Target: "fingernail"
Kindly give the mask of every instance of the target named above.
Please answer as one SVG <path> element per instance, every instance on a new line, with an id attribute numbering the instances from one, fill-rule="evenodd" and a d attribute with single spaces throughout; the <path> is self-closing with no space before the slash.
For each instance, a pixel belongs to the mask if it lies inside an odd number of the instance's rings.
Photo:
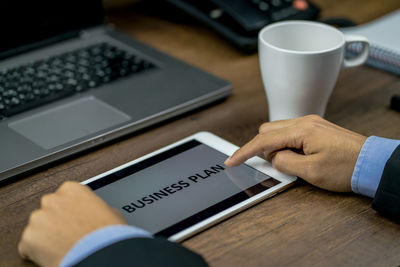
<path id="1" fill-rule="evenodd" d="M 230 163 L 231 159 L 231 157 L 229 157 L 225 160 L 224 164 L 226 165 Z"/>

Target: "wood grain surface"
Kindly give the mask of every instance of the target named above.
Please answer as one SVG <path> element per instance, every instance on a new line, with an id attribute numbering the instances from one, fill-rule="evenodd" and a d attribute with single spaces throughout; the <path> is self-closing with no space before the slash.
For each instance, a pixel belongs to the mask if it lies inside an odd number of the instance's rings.
<path id="1" fill-rule="evenodd" d="M 167 17 L 159 18 L 143 13 L 137 2 L 122 1 L 119 5 L 108 1 L 108 20 L 130 35 L 180 59 L 232 82 L 234 94 L 225 100 L 149 128 L 35 171 L 0 187 L 0 266 L 29 266 L 33 264 L 23 260 L 17 254 L 17 244 L 30 213 L 39 207 L 41 196 L 54 191 L 65 180 L 82 181 L 199 131 L 210 131 L 238 145 L 242 145 L 257 133 L 259 125 L 267 120 L 267 103 L 259 71 L 257 54 L 245 55 L 238 51 L 210 30 L 193 21 Z M 281 266 L 285 265 L 306 266 L 400 266 L 400 226 L 381 216 L 371 209 L 371 199 L 353 194 L 336 194 L 321 190 L 300 181 L 293 187 L 271 199 L 261 203 L 187 240 L 183 244 L 203 255 L 211 266 Z M 391 95 L 400 92 L 400 80 L 398 76 L 368 67 L 359 67 L 342 71 L 328 105 L 326 115 L 327 119 L 342 126 L 366 135 L 374 135 L 400 139 L 400 113 L 388 109 Z M 400 7 L 399 0 L 342 0 L 338 1 L 314 0 L 322 9 L 322 17 L 343 16 L 360 23 L 367 22 Z"/>

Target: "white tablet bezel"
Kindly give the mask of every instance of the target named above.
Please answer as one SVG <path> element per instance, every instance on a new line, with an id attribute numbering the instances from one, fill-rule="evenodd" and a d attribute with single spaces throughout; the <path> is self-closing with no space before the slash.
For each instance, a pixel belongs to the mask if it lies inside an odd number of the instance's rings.
<path id="1" fill-rule="evenodd" d="M 279 181 L 280 183 L 260 193 L 234 205 L 229 208 L 191 226 L 167 238 L 171 241 L 181 241 L 217 223 L 253 205 L 282 191 L 295 182 L 296 177 L 282 173 L 273 168 L 271 164 L 259 157 L 253 157 L 244 163 L 261 172 L 266 174 Z M 103 177 L 121 170 L 137 163 L 192 140 L 195 140 L 227 155 L 227 157 L 233 154 L 238 148 L 238 147 L 219 137 L 209 132 L 199 132 L 195 134 L 178 141 L 153 152 L 108 171 L 82 182 L 82 184 L 88 184 Z"/>

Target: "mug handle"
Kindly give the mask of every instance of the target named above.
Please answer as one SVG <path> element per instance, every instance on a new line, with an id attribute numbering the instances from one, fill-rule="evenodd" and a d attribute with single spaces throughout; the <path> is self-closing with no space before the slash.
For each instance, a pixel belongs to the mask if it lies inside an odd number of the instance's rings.
<path id="1" fill-rule="evenodd" d="M 361 49 L 361 53 L 354 58 L 350 59 L 348 59 L 344 58 L 343 65 L 344 69 L 345 68 L 353 67 L 361 65 L 367 60 L 369 53 L 369 49 L 370 47 L 367 38 L 364 37 L 360 35 L 345 35 L 345 47 L 352 43 L 361 43 L 362 48 Z"/>

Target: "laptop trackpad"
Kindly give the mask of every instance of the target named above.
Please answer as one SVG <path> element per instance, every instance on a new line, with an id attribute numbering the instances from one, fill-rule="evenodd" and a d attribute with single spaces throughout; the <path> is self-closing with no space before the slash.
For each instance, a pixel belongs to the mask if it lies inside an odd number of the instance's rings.
<path id="1" fill-rule="evenodd" d="M 48 149 L 55 147 L 86 136 L 119 124 L 129 120 L 130 116 L 99 100 L 93 97 L 87 97 L 34 115 L 9 124 L 9 127 L 21 134 L 43 148 Z"/>

